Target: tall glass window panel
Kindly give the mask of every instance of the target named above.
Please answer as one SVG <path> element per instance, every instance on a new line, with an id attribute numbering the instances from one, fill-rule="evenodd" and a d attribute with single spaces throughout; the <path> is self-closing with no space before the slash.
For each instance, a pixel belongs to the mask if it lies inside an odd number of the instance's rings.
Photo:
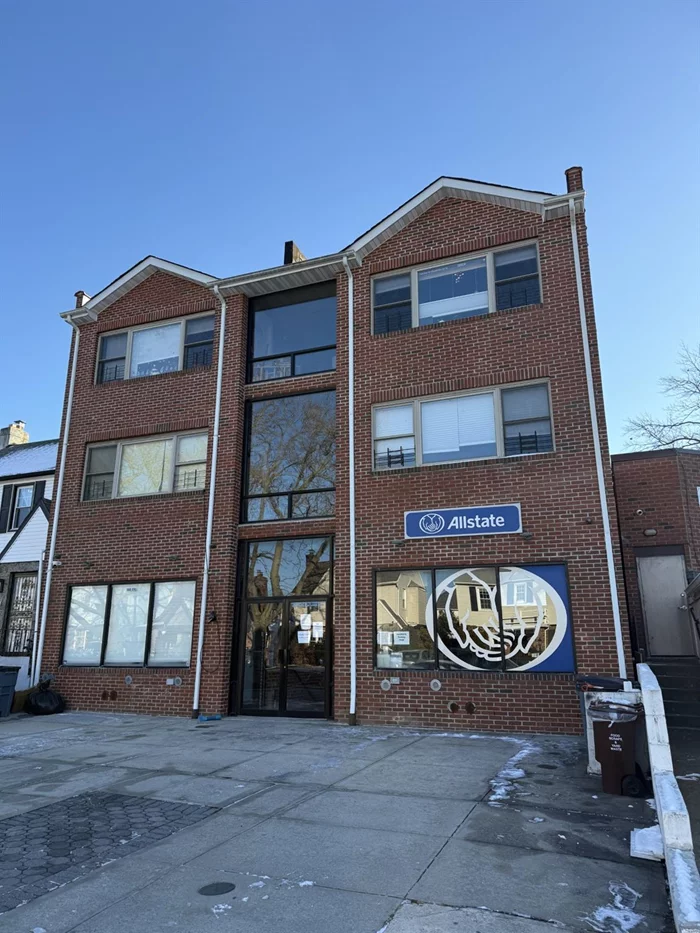
<path id="1" fill-rule="evenodd" d="M 426 616 L 432 595 L 432 580 L 430 571 L 408 570 L 379 571 L 376 576 L 376 664 L 377 668 L 412 669 L 431 669 L 435 667 L 435 644 L 426 623 Z"/>
<path id="2" fill-rule="evenodd" d="M 100 345 L 97 378 L 97 382 L 102 383 L 123 380 L 125 376 L 125 368 L 128 333 L 123 333 L 103 336 L 100 341 Z"/>
<path id="3" fill-rule="evenodd" d="M 289 291 L 251 300 L 252 324 L 253 329 L 251 379 L 255 382 L 325 371 L 335 369 L 336 321 L 335 283 L 325 283 L 320 286 Z"/>
<path id="4" fill-rule="evenodd" d="M 541 297 L 536 245 L 532 244 L 527 246 L 494 253 L 495 274 L 496 306 L 498 310 L 519 307 L 540 302 Z"/>
<path id="5" fill-rule="evenodd" d="M 244 514 L 247 521 L 258 521 L 287 519 L 293 509 L 293 494 L 332 490 L 335 486 L 335 391 L 263 400 L 252 404 L 248 450 L 247 491 Z M 304 507 L 309 515 L 327 515 L 328 500 L 309 497 Z"/>
<path id="6" fill-rule="evenodd" d="M 553 449 L 553 443 L 548 386 L 544 384 L 502 390 L 501 396 L 502 400 L 505 455 L 509 456 L 550 451 Z"/>
<path id="7" fill-rule="evenodd" d="M 75 586 L 71 590 L 63 657 L 63 664 L 88 665 L 100 665 L 108 588 L 107 586 Z"/>
<path id="8" fill-rule="evenodd" d="M 277 596 L 330 594 L 332 586 L 332 547 L 330 538 L 301 538 L 255 542 L 248 544 L 247 591 L 249 599 Z"/>
<path id="9" fill-rule="evenodd" d="M 155 583 L 153 618 L 148 663 L 152 665 L 188 665 L 190 661 L 194 612 L 195 582 Z"/>
<path id="10" fill-rule="evenodd" d="M 83 499 L 88 500 L 107 499 L 112 497 L 117 445 L 90 448 L 88 452 L 86 476 Z"/>
<path id="11" fill-rule="evenodd" d="M 407 273 L 399 275 L 373 279 L 374 333 L 381 334 L 408 329 L 412 328 L 411 275 Z"/>
<path id="12" fill-rule="evenodd" d="M 156 327 L 134 331 L 132 337 L 130 372 L 131 377 L 141 377 L 174 371 L 179 368 L 181 331 L 181 323 Z"/>
<path id="13" fill-rule="evenodd" d="M 518 668 L 534 661 L 547 650 L 557 632 L 557 607 L 542 580 L 524 568 L 509 567 L 500 569 L 500 592 L 506 669 Z"/>
<path id="14" fill-rule="evenodd" d="M 503 666 L 502 636 L 497 601 L 497 584 L 495 568 L 476 568 L 458 570 L 439 570 L 435 573 L 437 629 L 439 644 L 439 666 L 444 669 L 453 670 L 468 668 L 483 670 L 501 670 Z"/>
<path id="15" fill-rule="evenodd" d="M 173 470 L 174 442 L 172 438 L 165 441 L 149 441 L 122 445 L 118 493 L 120 497 L 147 495 L 171 490 Z"/>
<path id="16" fill-rule="evenodd" d="M 212 361 L 214 328 L 215 317 L 211 316 L 193 318 L 185 322 L 185 331 L 183 369 L 188 369 L 210 365 Z"/>
<path id="17" fill-rule="evenodd" d="M 205 487 L 206 473 L 207 439 L 206 434 L 180 436 L 177 440 L 177 455 L 175 471 L 175 491 L 181 491 L 202 489 Z"/>
<path id="18" fill-rule="evenodd" d="M 388 469 L 416 465 L 413 404 L 376 408 L 374 412 L 374 469 Z"/>
<path id="19" fill-rule="evenodd" d="M 485 394 L 439 399 L 421 403 L 422 459 L 424 463 L 443 462 L 476 459 L 496 456 L 497 451 L 493 395 Z"/>
<path id="20" fill-rule="evenodd" d="M 462 261 L 418 272 L 419 321 L 421 325 L 486 314 L 488 313 L 488 294 L 486 257 Z"/>
<path id="21" fill-rule="evenodd" d="M 10 528 L 15 529 L 20 527 L 26 519 L 31 511 L 32 507 L 34 492 L 34 484 L 29 484 L 16 487 L 12 522 Z"/>
<path id="22" fill-rule="evenodd" d="M 123 584 L 112 586 L 112 594 L 105 660 L 106 664 L 128 665 L 144 664 L 150 593 L 151 588 L 150 584 Z"/>

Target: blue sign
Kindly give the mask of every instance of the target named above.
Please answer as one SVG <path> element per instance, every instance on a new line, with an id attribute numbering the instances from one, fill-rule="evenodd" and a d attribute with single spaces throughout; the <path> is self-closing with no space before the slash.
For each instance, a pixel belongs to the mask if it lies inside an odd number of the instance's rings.
<path id="1" fill-rule="evenodd" d="M 404 512 L 405 538 L 430 538 L 460 536 L 506 534 L 518 533 L 522 531 L 520 503 L 511 504 Z"/>

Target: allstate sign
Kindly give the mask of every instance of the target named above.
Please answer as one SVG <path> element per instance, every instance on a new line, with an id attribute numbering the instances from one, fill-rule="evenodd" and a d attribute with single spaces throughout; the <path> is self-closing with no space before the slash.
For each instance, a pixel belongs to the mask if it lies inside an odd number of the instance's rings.
<path id="1" fill-rule="evenodd" d="M 404 512 L 405 538 L 427 538 L 518 533 L 522 531 L 520 503 L 511 504 L 476 507 L 471 507 Z"/>

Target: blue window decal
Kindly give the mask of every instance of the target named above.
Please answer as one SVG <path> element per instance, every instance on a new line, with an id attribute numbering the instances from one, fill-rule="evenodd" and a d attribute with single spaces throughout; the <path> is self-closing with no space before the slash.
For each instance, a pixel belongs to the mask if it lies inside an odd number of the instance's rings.
<path id="1" fill-rule="evenodd" d="M 439 668 L 456 670 L 570 672 L 575 669 L 566 571 L 564 565 L 532 565 L 436 570 L 434 591 L 425 605 L 425 624 L 431 638 L 437 642 Z"/>

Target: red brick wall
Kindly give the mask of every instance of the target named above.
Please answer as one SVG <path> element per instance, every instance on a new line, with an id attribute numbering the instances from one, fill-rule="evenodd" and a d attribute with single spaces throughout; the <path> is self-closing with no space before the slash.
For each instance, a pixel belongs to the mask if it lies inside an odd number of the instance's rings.
<path id="1" fill-rule="evenodd" d="M 598 496 L 568 216 L 543 223 L 538 215 L 482 203 L 449 199 L 439 203 L 371 255 L 355 275 L 357 544 L 358 720 L 456 728 L 480 728 L 572 732 L 581 728 L 572 675 L 396 672 L 402 682 L 385 694 L 379 687 L 387 672 L 373 670 L 374 649 L 372 573 L 374 569 L 427 566 L 477 566 L 483 563 L 560 561 L 567 564 L 578 669 L 585 672 L 618 673 L 600 503 Z M 557 451 L 550 454 L 372 473 L 371 405 L 379 402 L 545 377 L 550 379 Z M 370 285 L 371 274 L 525 239 L 537 238 L 540 246 L 543 304 L 389 335 L 371 336 Z M 404 510 L 488 504 L 521 501 L 524 529 L 533 533 L 528 541 L 518 535 L 463 539 L 403 540 Z M 346 499 L 340 496 L 338 511 L 335 702 L 337 716 L 343 719 L 349 709 Z M 578 224 L 604 463 L 608 457 L 583 216 Z M 437 675 L 444 685 L 439 693 L 431 692 L 428 681 Z M 447 702 L 457 701 L 460 712 L 448 713 Z M 612 527 L 616 527 L 613 497 L 609 496 Z M 611 490 L 611 472 L 606 465 L 606 480 Z M 476 707 L 472 714 L 464 709 L 470 702 Z"/>
<path id="2" fill-rule="evenodd" d="M 648 650 L 644 628 L 636 560 L 639 555 L 637 549 L 676 546 L 683 548 L 687 570 L 700 572 L 700 506 L 697 489 L 700 484 L 700 457 L 699 453 L 669 450 L 617 455 L 612 458 L 619 523 L 624 561 L 626 591 L 631 625 L 639 648 Z M 651 536 L 644 534 L 645 530 L 654 530 L 656 534 Z"/>
<path id="3" fill-rule="evenodd" d="M 378 685 L 386 672 L 374 672 L 372 571 L 390 567 L 557 561 L 567 563 L 578 670 L 617 673 L 616 654 L 593 451 L 568 217 L 543 222 L 539 215 L 478 202 L 444 199 L 369 256 L 355 274 L 358 720 L 455 728 L 573 732 L 581 727 L 572 675 L 439 673 L 444 688 L 437 694 L 428 689 L 432 673 L 399 672 L 401 683 L 384 694 Z M 60 668 L 59 664 L 68 584 L 177 578 L 195 578 L 200 596 L 207 500 L 205 492 L 92 503 L 79 502 L 86 443 L 207 425 L 211 444 L 216 356 L 212 368 L 99 386 L 93 384 L 97 336 L 106 330 L 218 307 L 205 288 L 157 272 L 101 314 L 98 323 L 82 326 L 78 373 L 57 548 L 60 557 L 51 594 L 44 669 L 57 673 L 59 686 L 73 707 L 187 714 L 191 710 L 199 604 L 196 608 L 192 666 L 184 671 Z M 336 373 L 245 386 L 246 298 L 229 298 L 216 503 L 208 611 L 215 610 L 217 621 L 206 626 L 201 710 L 227 711 L 236 605 L 236 569 L 239 544 L 251 538 L 336 534 L 335 621 L 335 716 L 345 720 L 349 706 L 349 578 L 347 372 L 347 303 L 345 275 L 338 276 L 338 360 Z M 557 451 L 552 454 L 372 473 L 371 406 L 376 402 L 535 378 L 550 379 Z M 245 400 L 327 387 L 337 389 L 337 518 L 238 527 L 243 457 L 243 423 Z M 377 272 L 523 239 L 537 238 L 541 252 L 543 304 L 398 334 L 371 336 L 369 279 Z M 403 542 L 403 510 L 509 502 L 521 501 L 524 528 L 533 535 Z M 607 449 L 583 215 L 577 220 L 604 461 Z M 165 687 L 165 678 L 174 672 L 183 677 L 183 688 Z M 457 713 L 447 712 L 451 699 L 460 705 Z M 126 672 L 135 680 L 129 688 L 123 683 Z"/>

